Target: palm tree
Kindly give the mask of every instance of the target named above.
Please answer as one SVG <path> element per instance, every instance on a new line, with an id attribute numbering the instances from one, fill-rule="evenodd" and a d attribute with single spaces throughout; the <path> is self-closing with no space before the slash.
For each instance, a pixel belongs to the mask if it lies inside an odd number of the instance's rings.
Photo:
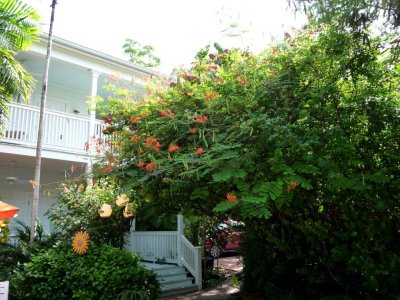
<path id="1" fill-rule="evenodd" d="M 18 51 L 25 50 L 38 38 L 39 30 L 37 23 L 39 19 L 39 14 L 31 7 L 18 0 L 1 0 L 0 3 L 0 137 L 4 128 L 4 115 L 7 115 L 8 109 L 7 105 L 11 102 L 13 98 L 21 98 L 27 101 L 31 90 L 34 86 L 34 80 L 16 60 L 15 57 Z"/>
<path id="2" fill-rule="evenodd" d="M 43 82 L 42 86 L 40 108 L 38 130 L 38 134 L 36 152 L 35 162 L 34 177 L 34 188 L 32 205 L 31 210 L 31 226 L 30 243 L 32 244 L 35 239 L 35 235 L 37 231 L 37 218 L 39 202 L 41 169 L 42 149 L 44 130 L 44 115 L 47 97 L 47 93 L 48 77 L 50 62 L 52 47 L 53 33 L 53 29 L 55 14 L 55 8 L 57 4 L 57 0 L 52 0 L 51 9 L 52 7 L 49 28 L 47 49 L 45 63 L 45 68 L 43 76 Z"/>

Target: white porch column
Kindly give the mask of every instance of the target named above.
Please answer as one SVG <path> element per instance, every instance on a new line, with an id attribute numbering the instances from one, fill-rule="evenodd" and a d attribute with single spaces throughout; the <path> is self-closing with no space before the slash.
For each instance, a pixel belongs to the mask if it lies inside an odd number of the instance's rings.
<path id="1" fill-rule="evenodd" d="M 96 114 L 95 110 L 96 106 L 95 97 L 97 96 L 98 82 L 98 78 L 100 74 L 100 72 L 92 70 L 90 70 L 91 78 L 91 89 L 90 98 L 91 102 L 90 107 L 90 119 L 89 126 L 88 139 L 89 145 L 91 142 L 91 138 L 96 135 L 95 134 L 95 128 Z M 86 173 L 89 177 L 90 179 L 90 175 L 92 171 L 92 165 L 91 161 L 89 161 L 86 168 Z"/>
<path id="2" fill-rule="evenodd" d="M 184 219 L 182 214 L 178 214 L 177 217 L 177 244 L 178 242 L 177 248 L 177 252 L 178 258 L 177 256 L 178 261 L 178 265 L 183 265 L 182 260 L 182 251 L 181 247 L 182 243 L 181 238 L 184 234 Z"/>
<path id="3" fill-rule="evenodd" d="M 96 106 L 96 102 L 94 100 L 97 95 L 98 83 L 98 78 L 100 74 L 101 73 L 93 70 L 90 70 L 92 78 L 91 85 L 91 93 L 90 97 L 91 101 L 90 112 L 90 117 L 89 134 L 89 138 L 93 137 L 95 134 L 95 126 L 96 114 L 95 110 Z"/>

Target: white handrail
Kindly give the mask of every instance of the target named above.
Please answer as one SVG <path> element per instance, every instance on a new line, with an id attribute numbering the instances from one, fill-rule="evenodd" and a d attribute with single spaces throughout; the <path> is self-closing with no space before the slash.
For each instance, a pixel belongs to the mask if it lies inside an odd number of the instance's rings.
<path id="1" fill-rule="evenodd" d="M 201 247 L 196 247 L 191 244 L 182 234 L 180 238 L 180 243 L 181 255 L 179 259 L 183 264 L 195 278 L 195 283 L 198 285 L 198 289 L 201 290 L 202 288 L 202 276 L 201 251 L 202 251 Z"/>

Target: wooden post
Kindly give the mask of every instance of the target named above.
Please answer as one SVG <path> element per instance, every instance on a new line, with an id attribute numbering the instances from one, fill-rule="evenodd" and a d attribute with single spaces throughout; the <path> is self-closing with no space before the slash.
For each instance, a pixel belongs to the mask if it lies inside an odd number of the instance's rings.
<path id="1" fill-rule="evenodd" d="M 136 231 L 136 218 L 134 218 L 133 217 L 131 226 L 130 231 L 133 232 L 131 231 Z"/>
<path id="2" fill-rule="evenodd" d="M 196 283 L 198 287 L 198 291 L 202 289 L 202 247 L 195 247 L 196 251 L 195 262 L 195 267 L 196 275 L 195 273 L 196 279 Z"/>
<path id="3" fill-rule="evenodd" d="M 182 251 L 181 246 L 182 242 L 181 239 L 184 234 L 184 221 L 183 216 L 182 214 L 178 214 L 177 217 L 177 252 L 178 258 L 177 256 L 178 264 L 179 266 L 183 265 L 182 260 Z"/>

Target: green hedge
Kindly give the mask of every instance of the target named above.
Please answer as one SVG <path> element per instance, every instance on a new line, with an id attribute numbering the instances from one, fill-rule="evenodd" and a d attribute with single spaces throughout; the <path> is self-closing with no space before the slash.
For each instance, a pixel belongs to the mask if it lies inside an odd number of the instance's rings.
<path id="1" fill-rule="evenodd" d="M 71 248 L 64 247 L 56 249 L 51 249 L 33 256 L 31 262 L 26 263 L 22 271 L 18 271 L 11 278 L 11 293 L 12 299 L 86 299 L 115 299 L 125 291 L 138 291 L 147 295 L 152 300 L 159 294 L 159 284 L 154 273 L 139 265 L 140 257 L 125 250 L 106 245 L 100 246 L 91 245 L 85 254 L 79 255 L 73 252 Z"/>

